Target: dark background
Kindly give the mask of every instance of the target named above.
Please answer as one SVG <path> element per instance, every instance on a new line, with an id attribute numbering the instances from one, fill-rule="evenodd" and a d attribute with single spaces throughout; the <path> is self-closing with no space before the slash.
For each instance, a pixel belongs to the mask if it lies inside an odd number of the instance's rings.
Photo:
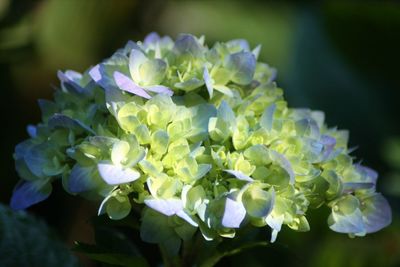
<path id="1" fill-rule="evenodd" d="M 325 111 L 328 126 L 350 130 L 350 147 L 357 146 L 354 156 L 380 173 L 378 188 L 390 201 L 394 216 L 392 226 L 363 238 L 352 239 L 329 230 L 326 221 L 329 210 L 310 211 L 311 232 L 298 234 L 284 227 L 276 244 L 268 248 L 257 249 L 223 261 L 220 265 L 250 266 L 400 266 L 400 118 L 400 4 L 388 1 L 322 1 L 318 4 L 292 2 L 254 1 L 168 1 L 46 0 L 36 1 L 0 0 L 0 97 L 1 103 L 0 174 L 0 203 L 8 203 L 13 187 L 18 180 L 12 156 L 15 145 L 27 138 L 26 125 L 39 122 L 40 116 L 37 99 L 41 98 L 50 99 L 57 84 L 56 71 L 70 69 L 82 71 L 106 58 L 129 40 L 142 40 L 147 33 L 154 31 L 174 37 L 183 32 L 206 36 L 207 44 L 237 38 L 246 38 L 252 46 L 262 44 L 260 60 L 267 62 L 278 69 L 278 84 L 284 89 L 290 107 L 306 107 Z M 70 247 L 75 239 L 91 243 L 93 234 L 87 219 L 96 213 L 96 205 L 66 194 L 58 184 L 49 200 L 28 210 L 45 220 Z"/>

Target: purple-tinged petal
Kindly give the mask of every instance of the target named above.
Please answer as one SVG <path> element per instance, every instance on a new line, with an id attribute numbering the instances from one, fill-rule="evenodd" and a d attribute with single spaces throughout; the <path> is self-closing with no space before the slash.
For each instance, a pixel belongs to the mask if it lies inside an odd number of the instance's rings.
<path id="1" fill-rule="evenodd" d="M 73 130 L 84 130 L 89 132 L 90 133 L 95 135 L 95 132 L 90 128 L 86 125 L 81 122 L 81 121 L 71 118 L 70 117 L 63 114 L 55 113 L 48 121 L 48 125 L 52 128 L 56 128 L 58 127 L 65 128 Z"/>
<path id="2" fill-rule="evenodd" d="M 276 80 L 277 74 L 278 74 L 277 69 L 273 68 L 271 68 L 271 75 L 268 80 L 268 83 L 270 83 Z"/>
<path id="3" fill-rule="evenodd" d="M 35 146 L 35 142 L 34 144 L 31 139 L 28 139 L 16 145 L 15 150 L 15 155 L 16 159 L 24 159 L 25 156 L 31 148 Z"/>
<path id="4" fill-rule="evenodd" d="M 79 80 L 82 76 L 82 75 L 76 72 L 72 71 L 66 71 L 64 74 L 62 71 L 58 71 L 57 74 L 57 75 L 59 79 L 62 83 L 64 85 L 65 89 L 73 93 L 80 94 L 85 93 L 85 91 L 83 87 L 79 85 Z"/>
<path id="5" fill-rule="evenodd" d="M 244 181 L 251 182 L 255 181 L 252 178 L 246 175 L 239 171 L 233 170 L 223 170 L 226 172 L 234 176 L 238 179 Z"/>
<path id="6" fill-rule="evenodd" d="M 160 36 L 155 32 L 152 32 L 148 34 L 144 39 L 144 44 L 146 47 L 150 45 L 155 43 L 160 40 Z"/>
<path id="7" fill-rule="evenodd" d="M 368 198 L 361 200 L 361 207 L 366 230 L 367 233 L 371 233 L 376 232 L 387 226 L 391 223 L 392 219 L 392 213 L 389 204 L 385 198 L 380 194 L 376 194 Z"/>
<path id="8" fill-rule="evenodd" d="M 276 106 L 274 102 L 272 105 L 265 109 L 260 119 L 260 126 L 264 129 L 268 131 L 271 131 L 273 126 L 273 118 L 276 108 Z"/>
<path id="9" fill-rule="evenodd" d="M 246 211 L 242 203 L 234 200 L 228 197 L 227 196 L 225 204 L 225 208 L 222 220 L 222 224 L 224 227 L 231 228 L 239 228 L 246 215 Z"/>
<path id="10" fill-rule="evenodd" d="M 283 214 L 276 217 L 275 217 L 271 215 L 267 216 L 266 221 L 266 222 L 271 228 L 272 229 L 271 238 L 270 242 L 273 243 L 276 241 L 277 235 L 278 233 L 281 229 L 284 219 L 284 215 Z"/>
<path id="11" fill-rule="evenodd" d="M 334 137 L 326 135 L 322 135 L 321 138 L 321 143 L 325 146 L 331 148 L 333 148 L 336 144 L 336 139 Z"/>
<path id="12" fill-rule="evenodd" d="M 129 58 L 129 71 L 133 80 L 136 81 L 140 80 L 140 74 L 139 70 L 141 65 L 148 60 L 146 56 L 141 50 L 134 49 L 132 50 L 131 50 Z"/>
<path id="13" fill-rule="evenodd" d="M 20 181 L 15 188 L 10 202 L 11 209 L 18 210 L 25 209 L 48 198 L 52 191 L 52 187 L 48 180 L 38 180 L 34 181 Z"/>
<path id="14" fill-rule="evenodd" d="M 359 147 L 357 146 L 352 146 L 354 147 L 349 147 L 347 150 L 347 154 L 350 154 L 357 150 Z"/>
<path id="15" fill-rule="evenodd" d="M 124 168 L 108 163 L 99 163 L 98 166 L 98 170 L 100 175 L 105 182 L 110 185 L 117 185 L 132 182 L 140 178 L 140 173 L 137 171 L 133 169 L 128 168 Z"/>
<path id="16" fill-rule="evenodd" d="M 211 99 L 213 95 L 213 83 L 209 73 L 207 67 L 204 66 L 203 77 L 205 84 L 209 94 L 210 98 Z"/>
<path id="17" fill-rule="evenodd" d="M 360 174 L 366 182 L 370 182 L 374 184 L 375 185 L 377 181 L 378 177 L 378 173 L 374 170 L 368 167 L 360 165 L 361 164 L 356 164 L 354 165 L 356 169 Z"/>
<path id="18" fill-rule="evenodd" d="M 101 80 L 102 76 L 100 70 L 100 64 L 98 64 L 94 66 L 89 72 L 89 76 L 97 83 Z"/>
<path id="19" fill-rule="evenodd" d="M 37 135 L 37 127 L 33 125 L 28 125 L 27 127 L 27 131 L 29 135 L 31 138 L 35 138 Z"/>
<path id="20" fill-rule="evenodd" d="M 247 214 L 253 217 L 258 218 L 264 218 L 269 215 L 273 208 L 275 204 L 275 192 L 272 186 L 268 192 L 258 187 L 251 186 L 243 193 L 242 198 L 242 202 L 246 210 Z"/>
<path id="21" fill-rule="evenodd" d="M 360 210 L 357 208 L 353 213 L 344 215 L 334 212 L 333 211 L 329 218 L 327 222 L 332 221 L 333 223 L 329 226 L 333 231 L 341 233 L 350 233 L 354 234 L 361 233 L 365 233 L 365 225 L 362 218 L 362 214 Z"/>
<path id="22" fill-rule="evenodd" d="M 167 216 L 171 216 L 176 214 L 182 210 L 183 208 L 183 204 L 181 200 L 179 199 L 148 199 L 144 200 L 144 202 L 147 206 Z"/>
<path id="23" fill-rule="evenodd" d="M 375 185 L 374 183 L 362 182 L 346 182 L 344 183 L 343 184 L 343 192 L 346 193 L 354 192 L 356 190 L 369 189 L 374 187 Z"/>
<path id="24" fill-rule="evenodd" d="M 61 71 L 60 70 L 57 72 L 57 76 L 61 82 L 71 82 L 71 79 Z"/>
<path id="25" fill-rule="evenodd" d="M 305 136 L 313 138 L 318 140 L 320 137 L 320 130 L 316 121 L 310 118 L 306 118 L 296 121 L 295 125 L 297 133 L 301 136 Z"/>
<path id="26" fill-rule="evenodd" d="M 344 148 L 336 148 L 338 149 L 334 149 L 330 155 L 329 153 L 329 156 L 325 159 L 323 160 L 325 161 L 329 161 L 335 158 L 340 154 L 343 152 Z"/>
<path id="27" fill-rule="evenodd" d="M 64 73 L 62 71 L 58 71 L 57 74 L 57 75 L 61 82 L 71 82 L 77 84 L 82 77 L 83 76 L 79 73 L 74 71 L 68 70 Z"/>
<path id="28" fill-rule="evenodd" d="M 256 64 L 256 60 L 254 56 L 251 52 L 246 52 L 242 51 L 237 53 L 232 54 L 226 57 L 225 67 L 229 70 L 232 76 L 231 79 L 233 82 L 242 85 L 246 85 L 250 84 L 253 78 L 255 72 Z"/>
<path id="29" fill-rule="evenodd" d="M 126 55 L 132 51 L 133 49 L 137 50 L 141 50 L 141 47 L 135 42 L 130 40 L 130 42 L 129 40 L 123 49 L 122 48 L 122 52 L 125 56 Z"/>
<path id="30" fill-rule="evenodd" d="M 330 156 L 334 150 L 334 148 L 336 144 L 336 140 L 334 137 L 326 135 L 322 135 L 320 141 L 324 147 L 322 156 L 321 161 L 325 161 L 330 158 Z"/>
<path id="31" fill-rule="evenodd" d="M 253 56 L 254 55 L 256 59 L 258 59 L 261 49 L 262 45 L 261 47 L 261 44 L 257 45 L 252 51 Z"/>
<path id="32" fill-rule="evenodd" d="M 161 85 L 156 85 L 154 86 L 146 87 L 146 90 L 160 94 L 164 94 L 169 96 L 173 96 L 174 92 L 169 88 L 165 86 Z"/>
<path id="33" fill-rule="evenodd" d="M 93 67 L 89 72 L 90 77 L 94 80 L 96 84 L 100 86 L 106 90 L 109 89 L 114 89 L 116 86 L 113 76 L 114 71 L 128 71 L 128 57 L 123 53 L 117 51 L 111 58 L 104 62 Z"/>
<path id="34" fill-rule="evenodd" d="M 234 50 L 230 53 L 245 51 L 250 51 L 250 47 L 248 41 L 244 39 L 235 39 L 227 42 L 226 44 L 230 50 Z"/>
<path id="35" fill-rule="evenodd" d="M 217 112 L 217 117 L 228 123 L 233 125 L 235 128 L 236 124 L 236 117 L 234 112 L 228 103 L 224 100 L 223 100 L 220 105 Z"/>
<path id="36" fill-rule="evenodd" d="M 111 194 L 109 195 L 108 196 L 104 198 L 99 207 L 98 212 L 98 216 L 99 216 L 105 213 L 106 211 L 106 205 L 105 205 L 110 198 L 114 196 Z"/>
<path id="37" fill-rule="evenodd" d="M 71 171 L 68 181 L 68 190 L 72 193 L 80 193 L 88 191 L 89 191 L 97 186 L 92 182 L 94 182 L 92 177 L 93 175 L 93 167 L 83 167 L 77 164 L 75 164 Z"/>
<path id="38" fill-rule="evenodd" d="M 48 163 L 49 159 L 48 155 L 49 147 L 50 147 L 49 143 L 40 143 L 42 144 L 38 144 L 30 146 L 25 146 L 24 149 L 26 149 L 24 154 L 23 157 L 24 161 L 30 172 L 35 175 L 35 176 L 44 178 L 47 176 L 44 172 L 43 170 L 45 165 Z M 18 151 L 17 154 L 19 154 Z"/>
<path id="39" fill-rule="evenodd" d="M 334 202 L 332 208 L 332 212 L 328 218 L 328 223 L 330 228 L 335 231 L 341 233 L 347 233 L 359 235 L 364 235 L 366 232 L 365 225 L 363 219 L 363 215 L 360 209 L 361 204 L 358 198 L 350 194 L 347 194 Z"/>
<path id="40" fill-rule="evenodd" d="M 81 74 L 78 72 L 71 70 L 67 70 L 66 72 L 65 70 L 65 75 L 71 80 L 75 82 L 77 82 L 82 78 L 82 74 Z"/>
<path id="41" fill-rule="evenodd" d="M 152 98 L 151 97 L 144 89 L 134 83 L 130 78 L 123 74 L 119 72 L 114 72 L 114 79 L 118 87 L 122 90 L 142 97 L 148 99 Z"/>
<path id="42" fill-rule="evenodd" d="M 174 50 L 179 54 L 189 54 L 196 58 L 198 57 L 202 57 L 202 48 L 196 37 L 192 35 L 188 34 L 180 34 L 176 40 L 174 46 Z"/>
<path id="43" fill-rule="evenodd" d="M 182 209 L 183 210 L 179 210 L 176 214 L 176 215 L 184 220 L 190 224 L 195 227 L 199 227 L 198 226 L 197 222 L 194 221 L 191 216 L 190 216 Z"/>

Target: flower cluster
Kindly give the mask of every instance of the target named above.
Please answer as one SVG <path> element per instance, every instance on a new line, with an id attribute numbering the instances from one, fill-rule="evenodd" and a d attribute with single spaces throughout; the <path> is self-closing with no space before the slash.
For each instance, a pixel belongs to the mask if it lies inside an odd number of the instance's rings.
<path id="1" fill-rule="evenodd" d="M 39 100 L 43 122 L 27 128 L 31 138 L 17 145 L 14 156 L 18 173 L 22 179 L 15 189 L 11 202 L 13 209 L 24 209 L 48 197 L 52 189 L 52 182 L 60 179 L 66 192 L 81 195 L 93 200 L 102 200 L 98 214 L 107 213 L 111 219 L 117 220 L 129 215 L 133 204 L 142 207 L 141 236 L 145 241 L 179 246 L 180 240 L 189 238 L 198 228 L 207 241 L 219 236 L 233 238 L 237 229 L 248 224 L 258 227 L 270 226 L 272 233 L 271 242 L 275 240 L 283 224 L 296 231 L 306 231 L 310 229 L 306 216 L 308 209 L 327 206 L 332 210 L 328 220 L 329 227 L 337 232 L 360 236 L 377 231 L 391 222 L 391 210 L 386 200 L 375 189 L 378 174 L 372 170 L 354 162 L 347 145 L 348 132 L 325 126 L 323 112 L 289 108 L 283 97 L 283 92 L 274 81 L 276 71 L 265 63 L 257 62 L 260 46 L 251 51 L 246 40 L 234 40 L 224 43 L 216 43 L 209 49 L 204 43 L 204 39 L 187 34 L 181 35 L 175 40 L 152 33 L 142 42 L 130 42 L 111 57 L 82 74 L 72 71 L 58 72 L 62 87 L 55 92 L 54 101 Z"/>

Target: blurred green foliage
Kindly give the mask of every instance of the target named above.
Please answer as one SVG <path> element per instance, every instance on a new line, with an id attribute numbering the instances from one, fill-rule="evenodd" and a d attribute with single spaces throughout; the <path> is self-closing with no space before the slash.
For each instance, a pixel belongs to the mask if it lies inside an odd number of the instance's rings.
<path id="1" fill-rule="evenodd" d="M 266 4 L 261 1 L 251 1 L 244 3 L 237 1 L 215 1 L 207 0 L 205 1 L 172 1 L 161 15 L 159 25 L 160 31 L 167 33 L 173 36 L 183 32 L 191 33 L 199 36 L 203 34 L 207 36 L 207 43 L 212 44 L 216 41 L 226 41 L 231 39 L 242 38 L 251 41 L 251 46 L 262 44 L 261 54 L 262 60 L 273 66 L 277 67 L 278 70 L 284 77 L 288 70 L 292 46 L 294 40 L 296 28 L 296 7 L 287 3 L 282 4 L 271 2 Z"/>
<path id="2" fill-rule="evenodd" d="M 44 222 L 22 211 L 18 212 L 14 212 L 4 205 L 0 204 L 0 266 L 4 267 L 27 266 L 35 266 L 50 267 L 54 266 L 67 267 L 75 267 L 79 266 L 78 261 L 61 241 L 58 240 L 56 234 L 51 231 Z"/>
<path id="3" fill-rule="evenodd" d="M 400 197 L 400 137 L 395 137 L 387 139 L 382 150 L 382 155 L 383 157 L 391 168 L 390 172 L 385 175 L 384 188 L 387 193 L 398 198 Z"/>
<path id="4" fill-rule="evenodd" d="M 399 230 L 400 186 L 399 139 L 391 139 L 400 135 L 399 113 L 400 83 L 397 72 L 400 59 L 400 5 L 393 1 L 324 1 L 320 4 L 268 1 L 169 1 L 47 0 L 29 1 L 13 0 L 1 0 L 0 8 L 0 92 L 2 118 L 1 156 L 0 165 L 2 172 L 0 201 L 8 202 L 12 189 L 18 178 L 14 170 L 12 155 L 15 145 L 26 137 L 25 124 L 39 122 L 39 110 L 36 104 L 36 98 L 49 98 L 53 90 L 51 85 L 57 86 L 56 73 L 58 69 L 72 69 L 80 71 L 99 62 L 125 43 L 128 39 L 139 40 L 150 31 L 176 36 L 180 32 L 189 32 L 197 35 L 206 34 L 208 45 L 217 40 L 244 38 L 250 40 L 252 46 L 262 43 L 261 58 L 278 69 L 278 82 L 285 90 L 286 97 L 291 106 L 325 110 L 329 125 L 349 129 L 351 146 L 360 145 L 354 154 L 368 165 L 378 170 L 383 193 L 390 193 L 394 216 L 394 224 L 385 230 L 365 238 L 355 239 L 331 234 L 324 220 L 326 214 L 315 215 L 310 219 L 312 231 L 301 235 L 292 236 L 283 229 L 279 242 L 268 248 L 262 247 L 222 260 L 221 266 L 312 266 L 399 266 L 400 237 Z M 65 227 L 73 229 L 74 220 L 86 221 L 93 211 L 82 212 L 80 216 L 69 219 L 61 215 L 75 213 L 80 202 L 72 202 L 56 188 L 55 196 L 57 205 L 43 204 L 31 210 L 42 216 L 61 232 L 66 233 Z M 72 232 L 70 239 L 81 239 Z"/>

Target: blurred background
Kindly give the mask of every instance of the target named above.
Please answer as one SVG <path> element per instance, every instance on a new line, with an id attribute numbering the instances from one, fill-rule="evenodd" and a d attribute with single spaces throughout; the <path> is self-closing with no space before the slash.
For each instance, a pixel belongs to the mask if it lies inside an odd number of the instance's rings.
<path id="1" fill-rule="evenodd" d="M 245 37 L 253 47 L 262 44 L 260 60 L 267 62 L 278 69 L 278 85 L 284 89 L 290 107 L 305 107 L 325 111 L 328 126 L 350 130 L 350 147 L 358 147 L 353 154 L 364 164 L 378 170 L 380 177 L 377 188 L 389 198 L 394 216 L 392 226 L 363 238 L 352 239 L 329 230 L 326 221 L 329 211 L 323 208 L 316 212 L 310 211 L 311 232 L 298 234 L 284 228 L 276 244 L 268 248 L 257 249 L 223 260 L 219 266 L 392 266 L 400 266 L 400 67 L 400 4 L 393 1 L 321 1 L 318 5 L 307 2 L 239 0 L 213 1 L 175 1 L 149 0 L 145 1 L 77 0 L 0 0 L 0 97 L 1 103 L 0 174 L 0 202 L 7 205 L 14 186 L 18 180 L 12 156 L 16 144 L 27 138 L 26 125 L 41 121 L 37 98 L 51 99 L 54 90 L 59 84 L 56 71 L 70 69 L 82 72 L 110 55 L 129 40 L 142 40 L 145 35 L 153 31 L 174 37 L 183 32 L 206 36 L 206 43 L 211 46 L 215 42 Z M 88 220 L 96 211 L 96 206 L 76 197 L 69 196 L 57 185 L 50 199 L 32 208 L 28 211 L 47 223 L 58 238 L 71 248 L 74 240 L 93 242 L 94 235 Z M 96 266 L 78 253 L 83 266 Z M 0 220 L 0 233 L 5 226 Z"/>

